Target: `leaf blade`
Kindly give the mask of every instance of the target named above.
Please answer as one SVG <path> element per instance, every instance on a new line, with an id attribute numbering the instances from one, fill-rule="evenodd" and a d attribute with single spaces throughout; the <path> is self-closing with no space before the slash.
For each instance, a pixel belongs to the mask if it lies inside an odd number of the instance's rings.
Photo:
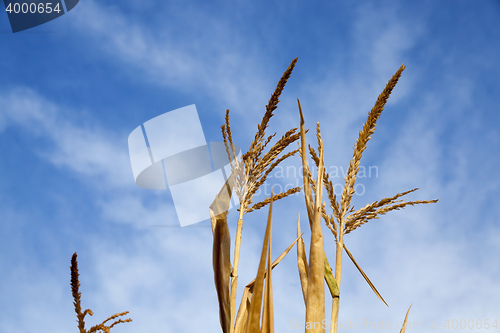
<path id="1" fill-rule="evenodd" d="M 332 298 L 337 297 L 339 297 L 339 293 L 340 293 L 338 285 L 336 280 L 333 274 L 332 269 L 327 259 L 326 255 L 325 253 L 324 259 L 325 279 L 326 282 L 330 292 Z"/>
<path id="2" fill-rule="evenodd" d="M 264 303 L 263 314 L 262 333 L 274 333 L 274 315 L 273 311 L 272 278 L 272 263 L 271 265 L 272 257 L 272 223 L 270 223 L 269 234 L 269 241 L 268 252 L 266 277 L 265 278 L 265 286 Z M 269 220 L 273 219 L 272 218 L 271 213 L 269 216 Z"/>
<path id="3" fill-rule="evenodd" d="M 297 236 L 299 239 L 297 243 L 297 263 L 298 267 L 301 286 L 304 302 L 304 304 L 307 304 L 307 294 L 308 276 L 307 272 L 308 266 L 307 259 L 305 251 L 305 245 L 301 235 L 300 222 L 300 213 L 299 215 L 297 227 Z"/>
<path id="4" fill-rule="evenodd" d="M 244 292 L 237 315 L 236 320 L 235 329 L 235 333 L 240 333 L 244 332 L 248 318 L 248 313 L 252 297 L 254 284 L 255 284 L 255 279 L 246 285 Z M 298 237 L 291 245 L 290 244 L 286 250 L 276 259 L 274 261 L 271 266 L 271 269 L 274 269 L 289 252 L 295 244 L 299 239 Z M 267 271 L 265 275 L 267 277 Z"/>
<path id="5" fill-rule="evenodd" d="M 350 251 L 346 248 L 345 244 L 343 245 L 344 249 L 348 255 L 351 260 L 362 275 L 371 288 L 379 298 L 380 299 L 382 300 L 387 307 L 389 307 L 376 288 L 373 284 L 368 277 L 357 263 L 354 258 Z"/>
<path id="6" fill-rule="evenodd" d="M 407 311 L 404 321 L 403 325 L 400 331 L 400 333 L 405 333 L 406 325 L 409 313 L 410 310 L 412 305 L 410 305 L 409 309 Z"/>
<path id="7" fill-rule="evenodd" d="M 254 290 L 248 316 L 248 321 L 247 325 L 246 332 L 252 333 L 257 332 L 261 332 L 260 324 L 264 281 L 265 270 L 266 260 L 266 256 L 268 248 L 270 229 L 272 222 L 272 202 L 271 200 L 269 211 L 269 215 L 262 249 L 261 256 L 258 268 L 257 276 L 255 280 Z"/>

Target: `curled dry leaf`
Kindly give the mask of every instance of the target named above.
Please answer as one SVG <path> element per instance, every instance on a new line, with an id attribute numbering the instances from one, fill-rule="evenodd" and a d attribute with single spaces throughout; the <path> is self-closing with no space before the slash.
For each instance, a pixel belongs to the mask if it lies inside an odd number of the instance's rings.
<path id="1" fill-rule="evenodd" d="M 215 226 L 213 244 L 213 261 L 214 277 L 217 294 L 218 297 L 220 321 L 223 333 L 229 333 L 231 322 L 229 294 L 229 287 L 231 270 L 230 251 L 230 236 L 226 218 L 227 213 L 216 215 L 215 220 Z"/>
<path id="2" fill-rule="evenodd" d="M 234 178 L 232 174 L 228 179 L 221 189 L 219 193 L 210 207 L 210 212 L 213 235 L 213 262 L 214 278 L 219 304 L 219 313 L 221 326 L 224 333 L 229 333 L 231 325 L 230 296 L 229 292 L 230 276 L 232 270 L 230 256 L 230 251 L 231 243 L 229 229 L 227 221 L 227 211 L 229 208 L 229 202 L 231 195 L 231 190 L 230 186 Z"/>

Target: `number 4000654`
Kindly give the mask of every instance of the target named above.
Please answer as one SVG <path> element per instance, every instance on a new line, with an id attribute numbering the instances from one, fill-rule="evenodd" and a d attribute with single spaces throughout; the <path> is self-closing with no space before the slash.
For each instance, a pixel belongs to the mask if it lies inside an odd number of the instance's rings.
<path id="1" fill-rule="evenodd" d="M 22 13 L 26 14 L 29 13 L 38 13 L 40 14 L 45 13 L 49 14 L 53 12 L 59 13 L 61 11 L 59 3 L 56 3 L 54 8 L 51 3 L 37 3 L 39 4 L 33 3 L 9 3 L 7 7 L 6 6 L 6 11 L 10 13 L 14 12 L 15 14 Z"/>

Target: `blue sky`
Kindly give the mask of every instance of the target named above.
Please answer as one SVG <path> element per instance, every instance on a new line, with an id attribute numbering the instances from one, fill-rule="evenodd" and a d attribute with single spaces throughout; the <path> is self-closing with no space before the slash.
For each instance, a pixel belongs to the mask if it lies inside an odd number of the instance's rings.
<path id="1" fill-rule="evenodd" d="M 162 113 L 195 103 L 207 141 L 221 141 L 220 129 L 226 109 L 230 109 L 234 139 L 245 151 L 251 142 L 274 87 L 292 59 L 299 58 L 268 131 L 281 134 L 298 125 L 297 97 L 301 100 L 307 127 L 314 128 L 319 120 L 325 145 L 325 163 L 330 170 L 347 168 L 358 132 L 378 95 L 402 63 L 407 66 L 386 107 L 361 162 L 364 167 L 375 166 L 378 173 L 357 180 L 361 186 L 353 201 L 356 207 L 417 187 L 408 200 L 440 198 L 438 204 L 412 207 L 383 216 L 346 236 L 345 243 L 388 303 L 389 309 L 376 297 L 352 264 L 345 258 L 341 291 L 340 322 L 363 321 L 357 330 L 372 331 L 366 322 L 385 324 L 383 331 L 394 332 L 412 302 L 409 322 L 423 324 L 414 331 L 430 332 L 429 323 L 438 323 L 440 331 L 455 320 L 499 322 L 500 273 L 499 176 L 500 6 L 500 1 L 358 1 L 354 2 L 256 1 L 106 1 L 82 0 L 71 12 L 49 23 L 12 35 L 6 13 L 0 16 L 0 246 L 0 333 L 77 331 L 69 281 L 70 255 L 78 252 L 83 309 L 91 308 L 95 315 L 87 319 L 87 328 L 115 313 L 129 310 L 133 322 L 113 327 L 113 332 L 220 332 L 211 260 L 212 234 L 205 221 L 196 228 L 177 228 L 178 220 L 169 191 L 145 190 L 135 185 L 128 155 L 127 139 L 132 129 Z M 276 332 L 295 332 L 290 321 L 304 321 L 304 308 L 293 250 L 273 273 Z M 240 288 L 255 276 L 267 210 L 245 215 L 240 274 Z M 276 202 L 273 251 L 277 256 L 295 239 L 297 213 L 304 213 L 302 195 Z M 334 237 L 324 228 L 326 251 L 333 256 Z M 292 177 L 270 179 L 269 184 L 296 182 Z M 233 211 L 229 216 L 233 239 L 237 216 Z M 287 165 L 299 165 L 297 157 Z M 342 176 L 333 180 L 342 185 Z"/>

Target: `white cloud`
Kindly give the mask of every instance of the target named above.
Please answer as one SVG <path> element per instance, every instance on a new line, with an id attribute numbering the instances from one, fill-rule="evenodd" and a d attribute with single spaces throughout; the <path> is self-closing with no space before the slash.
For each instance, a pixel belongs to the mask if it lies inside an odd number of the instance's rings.
<path id="1" fill-rule="evenodd" d="M 20 128 L 25 135 L 40 137 L 49 141 L 53 145 L 51 151 L 41 150 L 37 147 L 32 147 L 38 154 L 55 165 L 65 167 L 74 172 L 83 176 L 89 176 L 99 181 L 98 183 L 104 187 L 119 188 L 130 187 L 133 182 L 132 170 L 128 167 L 130 163 L 127 150 L 126 141 L 118 139 L 119 136 L 109 130 L 105 130 L 95 125 L 91 128 L 83 128 L 77 125 L 77 120 L 69 116 L 76 111 L 59 106 L 29 88 L 17 88 L 0 95 L 0 107 L 2 111 L 1 121 L 4 127 L 13 126 Z"/>
<path id="2" fill-rule="evenodd" d="M 75 15 L 73 21 L 76 30 L 86 37 L 91 44 L 98 47 L 108 56 L 108 60 L 132 70 L 137 75 L 145 80 L 178 91 L 188 91 L 189 93 L 204 94 L 219 101 L 226 107 L 233 108 L 244 105 L 246 111 L 254 105 L 253 101 L 269 98 L 259 82 L 263 76 L 250 53 L 246 43 L 239 41 L 242 37 L 237 35 L 235 30 L 199 11 L 195 11 L 190 14 L 178 14 L 187 16 L 201 33 L 210 32 L 210 35 L 203 39 L 191 39 L 187 31 L 180 35 L 174 22 L 167 22 L 157 30 L 141 25 L 114 8 L 104 6 L 94 1 L 87 1 Z M 186 6 L 183 11 L 190 11 Z"/>

